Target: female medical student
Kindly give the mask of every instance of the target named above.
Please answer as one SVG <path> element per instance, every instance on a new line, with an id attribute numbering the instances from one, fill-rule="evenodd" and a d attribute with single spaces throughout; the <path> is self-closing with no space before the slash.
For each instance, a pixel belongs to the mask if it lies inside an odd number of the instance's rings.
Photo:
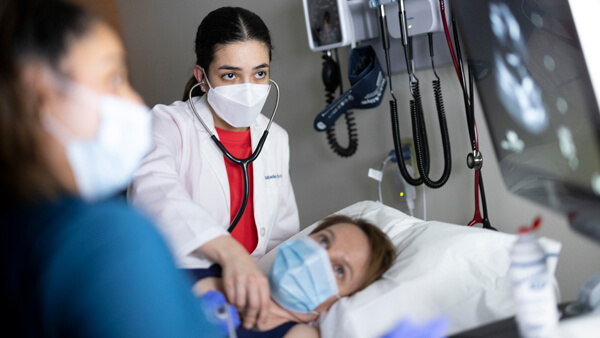
<path id="1" fill-rule="evenodd" d="M 0 209 L 2 234 L 0 238 L 1 304 L 6 309 L 0 321 L 3 331 L 17 337 L 194 337 L 217 335 L 204 316 L 201 302 L 192 295 L 190 279 L 178 270 L 167 246 L 152 224 L 145 218 L 129 209 L 124 200 L 109 198 L 126 187 L 134 170 L 151 145 L 151 116 L 138 95 L 129 85 L 123 47 L 118 36 L 106 23 L 73 5 L 53 0 L 10 0 L 0 4 L 0 166 Z"/>
<path id="2" fill-rule="evenodd" d="M 289 174 L 289 153 L 288 134 L 279 126 L 273 123 L 258 158 L 249 165 L 249 198 L 243 215 L 230 235 L 228 229 L 241 206 L 244 193 L 244 179 L 241 167 L 227 159 L 210 134 L 215 136 L 233 156 L 243 159 L 251 156 L 270 120 L 260 113 L 269 92 L 269 77 L 272 45 L 268 29 L 259 16 L 243 8 L 222 7 L 208 14 L 198 27 L 195 43 L 196 59 L 192 77 L 184 91 L 183 100 L 153 108 L 153 147 L 134 177 L 128 193 L 131 201 L 154 217 L 159 226 L 168 239 L 180 266 L 187 269 L 204 269 L 215 263 L 221 265 L 226 294 L 229 302 L 245 312 L 244 325 L 251 327 L 259 319 L 266 322 L 269 303 L 269 289 L 267 280 L 254 261 L 299 230 L 298 212 Z"/>

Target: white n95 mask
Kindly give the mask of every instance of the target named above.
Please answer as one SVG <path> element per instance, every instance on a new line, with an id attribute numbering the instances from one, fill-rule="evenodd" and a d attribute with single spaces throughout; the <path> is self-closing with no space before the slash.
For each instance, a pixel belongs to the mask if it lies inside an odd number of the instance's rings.
<path id="1" fill-rule="evenodd" d="M 79 101 L 88 108 L 94 108 L 99 112 L 100 120 L 97 132 L 94 138 L 85 140 L 77 139 L 57 120 L 49 114 L 45 114 L 42 122 L 46 130 L 65 146 L 67 158 L 74 174 L 80 196 L 87 201 L 93 201 L 108 197 L 126 188 L 139 164 L 151 147 L 151 117 L 148 107 L 117 96 L 100 94 L 79 85 L 74 84 L 76 94 L 80 94 Z"/>
<path id="2" fill-rule="evenodd" d="M 339 294 L 336 280 L 327 251 L 318 243 L 309 237 L 284 242 L 279 248 L 275 259 L 268 276 L 272 298 L 285 309 L 293 312 L 307 314 L 315 313 L 314 309 L 331 297 Z"/>
<path id="3" fill-rule="evenodd" d="M 209 83 L 208 78 L 205 73 L 205 79 L 208 84 L 210 89 L 207 94 L 207 101 L 219 117 L 233 127 L 238 128 L 249 127 L 256 119 L 260 113 L 267 99 L 270 89 L 270 85 L 266 84 L 256 84 L 248 83 L 220 86 L 213 88 Z"/>

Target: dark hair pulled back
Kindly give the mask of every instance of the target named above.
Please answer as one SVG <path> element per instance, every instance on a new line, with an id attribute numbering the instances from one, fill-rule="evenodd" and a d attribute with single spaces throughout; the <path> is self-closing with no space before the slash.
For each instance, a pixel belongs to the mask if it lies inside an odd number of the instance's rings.
<path id="1" fill-rule="evenodd" d="M 196 64 L 203 68 L 207 73 L 209 66 L 213 60 L 215 52 L 220 45 L 225 45 L 230 43 L 254 40 L 265 43 L 269 50 L 269 59 L 271 59 L 271 52 L 273 48 L 269 31 L 262 19 L 256 14 L 246 9 L 238 7 L 222 7 L 211 12 L 203 19 L 198 28 L 195 41 Z M 198 83 L 193 75 L 186 85 L 183 97 L 183 101 L 187 100 L 192 87 Z M 192 96 L 202 96 L 203 93 L 198 87 L 193 91 Z"/>

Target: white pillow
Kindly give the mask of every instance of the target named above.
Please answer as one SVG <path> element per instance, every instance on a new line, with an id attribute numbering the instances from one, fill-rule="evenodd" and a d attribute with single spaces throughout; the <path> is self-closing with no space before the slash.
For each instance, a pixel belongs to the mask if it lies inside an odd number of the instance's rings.
<path id="1" fill-rule="evenodd" d="M 318 323 L 322 337 L 381 337 L 403 319 L 410 318 L 418 322 L 424 322 L 439 316 L 445 316 L 449 321 L 448 335 L 514 315 L 510 279 L 508 275 L 509 261 L 509 251 L 516 237 L 512 235 L 483 229 L 432 221 L 424 221 L 408 216 L 400 211 L 372 201 L 362 201 L 334 213 L 355 217 L 360 217 L 378 226 L 389 236 L 396 247 L 398 256 L 393 265 L 382 278 L 352 297 L 341 298 L 327 313 L 321 315 Z M 258 265 L 267 273 L 276 255 L 276 247 L 259 260 Z M 546 239 L 540 241 L 547 251 L 558 254 L 561 243 Z M 320 222 L 316 222 L 291 238 L 306 236 Z M 557 257 L 548 263 L 553 275 Z"/>

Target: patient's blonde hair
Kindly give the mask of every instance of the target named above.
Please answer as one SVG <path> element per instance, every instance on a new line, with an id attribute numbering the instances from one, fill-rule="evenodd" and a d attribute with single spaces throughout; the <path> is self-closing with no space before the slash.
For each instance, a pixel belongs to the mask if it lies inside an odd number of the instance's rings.
<path id="1" fill-rule="evenodd" d="M 342 215 L 336 215 L 325 218 L 310 234 L 316 233 L 334 225 L 341 223 L 348 223 L 356 226 L 361 229 L 366 236 L 368 240 L 371 251 L 367 266 L 366 279 L 362 285 L 357 290 L 353 291 L 350 295 L 362 290 L 380 278 L 392 265 L 396 257 L 396 253 L 394 245 L 386 234 L 376 226 L 360 218 L 353 218 Z"/>

